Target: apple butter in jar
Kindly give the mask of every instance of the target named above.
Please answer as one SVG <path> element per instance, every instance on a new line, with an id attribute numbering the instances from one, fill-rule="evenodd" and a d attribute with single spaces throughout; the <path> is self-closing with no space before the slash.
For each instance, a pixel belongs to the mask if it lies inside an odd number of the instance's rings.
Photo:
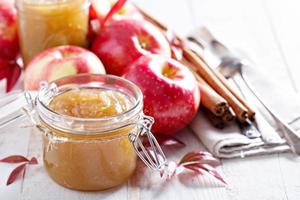
<path id="1" fill-rule="evenodd" d="M 44 165 L 50 177 L 59 184 L 65 187 L 78 190 L 104 190 L 121 184 L 127 181 L 134 171 L 136 166 L 136 159 L 138 155 L 144 162 L 150 169 L 162 170 L 166 163 L 165 157 L 159 145 L 150 131 L 153 122 L 151 117 L 145 116 L 142 111 L 143 107 L 143 97 L 139 88 L 132 83 L 122 78 L 108 75 L 103 75 L 81 74 L 60 79 L 50 83 L 44 83 L 41 88 L 34 102 L 34 108 L 39 123 L 38 127 L 43 131 L 43 153 Z M 144 146 L 145 139 L 147 137 L 149 146 Z"/>
<path id="2" fill-rule="evenodd" d="M 87 46 L 88 23 L 89 7 L 89 0 L 16 0 L 16 3 L 18 11 L 18 30 L 21 52 L 25 65 L 36 55 L 46 49 L 57 46 L 64 45 L 75 45 L 84 47 Z"/>

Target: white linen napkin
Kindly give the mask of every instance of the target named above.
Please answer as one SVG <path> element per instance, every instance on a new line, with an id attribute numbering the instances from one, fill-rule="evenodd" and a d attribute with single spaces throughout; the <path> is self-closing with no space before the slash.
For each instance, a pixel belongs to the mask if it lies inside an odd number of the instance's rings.
<path id="1" fill-rule="evenodd" d="M 280 152 L 290 151 L 290 148 L 287 144 L 283 132 L 285 130 L 278 126 L 278 124 L 263 107 L 253 96 L 244 84 L 239 75 L 236 75 L 230 82 L 235 89 L 240 88 L 246 99 L 256 110 L 257 115 L 256 116 L 257 125 L 263 137 L 254 139 L 250 139 L 241 134 L 239 127 L 234 123 L 222 130 L 214 128 L 201 113 L 197 115 L 191 125 L 191 128 L 211 153 L 218 157 L 223 158 L 243 157 L 245 156 L 266 154 Z M 295 93 L 285 90 L 260 71 L 254 68 L 250 67 L 245 69 L 248 78 L 255 88 L 272 107 L 286 121 L 300 134 L 300 96 Z"/>

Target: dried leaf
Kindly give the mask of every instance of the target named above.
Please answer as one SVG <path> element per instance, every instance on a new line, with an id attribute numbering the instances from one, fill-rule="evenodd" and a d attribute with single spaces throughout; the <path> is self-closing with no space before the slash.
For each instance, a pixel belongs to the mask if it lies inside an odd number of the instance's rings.
<path id="1" fill-rule="evenodd" d="M 204 164 L 199 164 L 198 166 L 197 164 L 197 169 L 198 167 L 199 171 L 203 173 L 203 172 L 208 174 L 215 178 L 226 185 L 227 185 L 227 183 L 215 168 L 211 167 L 210 165 Z M 194 169 L 196 169 L 195 167 Z"/>
<path id="2" fill-rule="evenodd" d="M 38 164 L 37 158 L 34 157 L 33 156 L 29 162 L 30 165 L 34 165 Z"/>
<path id="3" fill-rule="evenodd" d="M 128 0 L 118 0 L 112 7 L 109 11 L 107 15 L 106 15 L 104 19 L 101 23 L 101 27 L 104 27 L 106 22 L 110 20 L 108 19 L 112 19 L 110 18 L 116 13 L 124 6 L 127 1 Z"/>
<path id="4" fill-rule="evenodd" d="M 226 181 L 223 178 L 220 174 L 214 167 L 220 165 L 221 163 L 218 159 L 214 158 L 210 153 L 201 151 L 193 151 L 184 155 L 178 164 L 177 165 L 174 161 L 170 161 L 167 166 L 164 170 L 162 174 L 168 174 L 168 177 L 173 177 L 171 176 L 177 175 L 181 173 L 186 169 L 193 171 L 195 173 L 204 175 L 205 174 L 209 175 L 210 176 L 227 185 Z"/>
<path id="5" fill-rule="evenodd" d="M 4 158 L 0 160 L 0 162 L 9 163 L 22 163 L 22 162 L 24 163 L 20 165 L 13 170 L 9 176 L 8 180 L 7 181 L 7 185 L 9 185 L 14 182 L 21 173 L 23 173 L 24 170 L 27 164 L 32 165 L 38 164 L 36 157 L 32 157 L 30 160 L 23 156 L 19 155 L 13 155 Z"/>
<path id="6" fill-rule="evenodd" d="M 198 169 L 200 168 L 190 165 L 189 166 L 185 166 L 185 168 L 190 170 L 198 174 L 204 174 Z"/>
<path id="7" fill-rule="evenodd" d="M 200 164 L 207 164 L 213 167 L 215 167 L 221 165 L 221 164 L 220 160 L 214 157 L 210 153 L 201 151 L 195 151 L 187 153 L 180 161 L 179 164 L 184 166 Z"/>
<path id="8" fill-rule="evenodd" d="M 23 173 L 25 168 L 27 164 L 28 163 L 23 163 L 25 164 L 22 164 L 17 167 L 13 170 L 9 176 L 8 180 L 7 181 L 6 185 L 10 185 L 11 184 Z"/>
<path id="9" fill-rule="evenodd" d="M 9 156 L 4 158 L 0 160 L 0 162 L 9 163 L 15 163 L 28 162 L 29 160 L 23 156 L 19 155 L 11 155 L 13 156 Z"/>
<path id="10" fill-rule="evenodd" d="M 8 61 L 7 61 L 0 59 L 0 80 L 1 80 L 7 77 L 9 64 Z"/>
<path id="11" fill-rule="evenodd" d="M 7 75 L 6 80 L 7 78 L 6 88 L 6 92 L 9 92 L 14 86 L 18 80 L 21 74 L 21 70 L 20 66 L 16 63 L 13 63 L 10 67 L 8 72 Z"/>
<path id="12" fill-rule="evenodd" d="M 16 83 L 19 78 L 21 73 L 21 69 L 19 65 L 14 61 L 11 61 L 0 59 L 0 80 L 5 79 L 6 79 L 6 92 L 9 92 L 13 87 Z"/>

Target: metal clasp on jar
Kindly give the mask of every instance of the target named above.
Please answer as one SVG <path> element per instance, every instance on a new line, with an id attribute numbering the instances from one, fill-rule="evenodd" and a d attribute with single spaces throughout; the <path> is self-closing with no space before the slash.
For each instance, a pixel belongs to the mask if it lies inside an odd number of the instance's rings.
<path id="1" fill-rule="evenodd" d="M 153 118 L 149 116 L 143 116 L 143 117 L 138 124 L 139 129 L 137 133 L 130 133 L 129 135 L 129 139 L 131 142 L 135 151 L 141 160 L 151 169 L 160 171 L 164 169 L 164 168 L 167 164 L 167 160 L 159 144 L 152 133 L 151 132 L 151 128 L 154 122 Z M 143 136 L 146 136 L 150 146 L 145 146 L 142 140 L 145 139 Z"/>

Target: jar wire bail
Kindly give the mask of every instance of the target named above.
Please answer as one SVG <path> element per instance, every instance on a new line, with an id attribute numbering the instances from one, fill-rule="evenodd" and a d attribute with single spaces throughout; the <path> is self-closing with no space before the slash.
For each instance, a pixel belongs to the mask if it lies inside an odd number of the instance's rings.
<path id="1" fill-rule="evenodd" d="M 154 122 L 154 120 L 152 117 L 143 115 L 143 117 L 138 124 L 139 130 L 137 134 L 131 133 L 128 135 L 129 139 L 131 142 L 135 151 L 139 157 L 150 169 L 158 171 L 162 171 L 167 164 L 167 159 L 158 142 L 150 131 L 152 126 Z M 145 134 L 150 146 L 148 146 L 144 145 L 143 141 L 141 140 Z"/>
<path id="2" fill-rule="evenodd" d="M 32 98 L 32 96 L 29 92 L 25 91 L 24 94 L 27 104 L 28 105 L 22 108 L 22 109 L 25 114 L 26 114 L 33 126 L 37 127 L 40 131 L 46 132 L 46 128 L 39 123 L 39 119 L 37 119 L 35 112 L 36 112 L 36 108 L 35 110 L 36 104 L 36 99 L 34 98 Z"/>

